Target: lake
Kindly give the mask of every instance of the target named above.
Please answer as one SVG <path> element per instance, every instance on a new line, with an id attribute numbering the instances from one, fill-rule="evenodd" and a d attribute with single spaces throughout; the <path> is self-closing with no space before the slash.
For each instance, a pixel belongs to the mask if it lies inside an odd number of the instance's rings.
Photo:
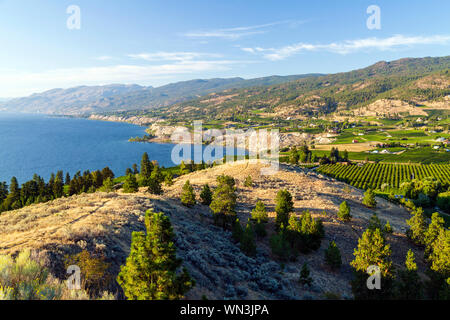
<path id="1" fill-rule="evenodd" d="M 51 173 L 59 170 L 68 171 L 72 177 L 77 171 L 92 170 L 100 170 L 106 166 L 110 167 L 114 172 L 116 176 L 124 175 L 126 168 L 130 167 L 135 163 L 139 164 L 143 153 L 147 152 L 151 160 L 157 160 L 161 166 L 169 167 L 175 165 L 170 158 L 174 144 L 158 143 L 140 143 L 127 141 L 130 137 L 141 136 L 145 135 L 145 127 L 124 123 L 119 123 L 73 118 L 54 117 L 41 115 L 16 115 L 0 113 L 0 180 L 8 183 L 13 176 L 17 177 L 20 184 L 31 179 L 35 172 L 47 181 Z"/>

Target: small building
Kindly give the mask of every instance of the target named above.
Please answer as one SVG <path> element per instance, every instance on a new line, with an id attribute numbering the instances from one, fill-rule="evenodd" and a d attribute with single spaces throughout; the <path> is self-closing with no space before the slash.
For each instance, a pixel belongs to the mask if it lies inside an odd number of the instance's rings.
<path id="1" fill-rule="evenodd" d="M 352 139 L 352 143 L 358 143 L 359 141 L 354 139 L 353 141 Z"/>

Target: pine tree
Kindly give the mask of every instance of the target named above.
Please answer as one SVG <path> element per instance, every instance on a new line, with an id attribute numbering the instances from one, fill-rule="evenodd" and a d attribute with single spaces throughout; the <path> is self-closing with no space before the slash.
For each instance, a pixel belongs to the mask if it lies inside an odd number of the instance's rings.
<path id="1" fill-rule="evenodd" d="M 406 269 L 398 272 L 397 278 L 395 284 L 395 298 L 402 300 L 418 300 L 422 298 L 422 291 L 423 285 L 417 272 L 417 264 L 415 263 L 414 254 L 411 249 L 409 249 L 406 256 L 405 265 Z"/>
<path id="2" fill-rule="evenodd" d="M 115 176 L 113 172 L 109 167 L 104 167 L 106 168 L 102 169 L 101 173 L 104 180 L 105 179 L 110 178 L 112 180 L 114 180 Z"/>
<path id="3" fill-rule="evenodd" d="M 434 241 L 436 240 L 440 233 L 444 228 L 444 223 L 445 225 L 444 219 L 439 215 L 440 214 L 436 212 L 432 214 L 431 222 L 428 227 L 424 235 L 425 255 L 426 258 L 431 254 L 433 246 Z"/>
<path id="4" fill-rule="evenodd" d="M 133 193 L 138 191 L 138 186 L 139 188 L 135 175 L 133 174 L 129 174 L 126 178 L 126 179 L 123 185 L 123 192 L 126 193 Z"/>
<path id="5" fill-rule="evenodd" d="M 254 256 L 256 253 L 256 245 L 254 233 L 253 229 L 249 223 L 247 223 L 246 227 L 241 239 L 241 246 L 240 244 L 241 249 L 246 255 L 250 256 Z"/>
<path id="6" fill-rule="evenodd" d="M 171 172 L 167 172 L 165 176 L 164 181 L 167 186 L 172 186 L 173 184 L 173 174 Z"/>
<path id="7" fill-rule="evenodd" d="M 252 219 L 261 222 L 268 222 L 268 216 L 265 205 L 264 204 L 262 201 L 258 201 L 256 204 L 255 208 L 252 210 L 251 215 Z"/>
<path id="8" fill-rule="evenodd" d="M 154 165 L 151 175 L 148 179 L 147 177 L 147 182 L 145 183 L 148 187 L 148 192 L 152 193 L 153 194 L 161 194 L 162 192 L 162 182 L 164 178 L 164 177 L 158 165 Z"/>
<path id="9" fill-rule="evenodd" d="M 290 214 L 293 210 L 293 203 L 291 194 L 286 190 L 281 190 L 277 192 L 276 201 L 276 205 L 275 210 L 277 215 L 276 216 L 276 221 L 275 221 L 277 229 L 279 229 L 282 223 L 284 226 L 288 225 Z"/>
<path id="10" fill-rule="evenodd" d="M 328 247 L 325 251 L 325 260 L 328 265 L 333 269 L 338 269 L 342 266 L 342 261 L 340 251 L 335 242 L 331 240 Z"/>
<path id="11" fill-rule="evenodd" d="M 108 177 L 108 178 L 103 181 L 103 185 L 102 186 L 99 190 L 102 192 L 111 192 L 113 190 L 114 184 L 111 178 Z"/>
<path id="12" fill-rule="evenodd" d="M 203 186 L 203 187 L 200 194 L 201 203 L 208 206 L 211 204 L 212 198 L 212 192 L 208 184 L 207 184 Z"/>
<path id="13" fill-rule="evenodd" d="M 253 185 L 253 180 L 251 176 L 247 176 L 245 179 L 244 184 L 245 187 L 251 188 Z"/>
<path id="14" fill-rule="evenodd" d="M 393 230 L 391 226 L 389 221 L 387 221 L 383 229 L 383 233 L 386 234 L 392 234 L 393 232 Z"/>
<path id="15" fill-rule="evenodd" d="M 236 197 L 235 190 L 236 192 L 235 182 L 233 178 L 228 176 L 217 176 L 218 185 L 214 192 L 212 197 L 212 201 L 210 207 L 214 215 L 214 219 L 216 224 L 222 225 L 223 228 L 227 228 L 230 223 L 235 220 L 236 214 L 235 210 L 237 195 Z"/>
<path id="16" fill-rule="evenodd" d="M 415 211 L 411 212 L 413 216 L 408 220 L 406 222 L 410 228 L 406 233 L 409 239 L 418 245 L 425 245 L 425 235 L 427 226 L 426 221 L 425 215 L 422 208 L 418 207 Z"/>
<path id="17" fill-rule="evenodd" d="M 71 177 L 70 179 L 70 175 L 67 171 L 65 179 L 65 185 L 70 185 Z"/>
<path id="18" fill-rule="evenodd" d="M 254 228 L 255 233 L 258 238 L 262 238 L 266 237 L 267 233 L 265 226 L 265 224 L 259 220 L 256 221 Z"/>
<path id="19" fill-rule="evenodd" d="M 133 232 L 132 239 L 131 249 L 125 265 L 121 268 L 117 281 L 122 288 L 126 297 L 130 300 L 167 300 L 182 299 L 187 291 L 191 289 L 195 283 L 190 277 L 186 269 L 179 273 L 177 271 L 181 265 L 182 261 L 176 257 L 176 248 L 174 244 L 174 233 L 169 218 L 161 213 L 154 213 L 147 210 L 145 221 L 147 233 L 141 232 Z"/>
<path id="20" fill-rule="evenodd" d="M 311 286 L 312 282 L 312 278 L 310 276 L 310 271 L 308 267 L 307 263 L 304 263 L 301 268 L 299 280 L 300 284 L 305 285 Z"/>
<path id="21" fill-rule="evenodd" d="M 182 188 L 181 199 L 182 204 L 189 207 L 195 205 L 195 203 L 196 203 L 194 190 L 189 180 L 187 180 Z"/>
<path id="22" fill-rule="evenodd" d="M 385 299 L 391 296 L 392 292 L 393 267 L 391 259 L 391 250 L 389 244 L 385 244 L 385 240 L 380 229 L 374 229 L 376 230 L 368 229 L 366 230 L 358 241 L 358 247 L 354 251 L 355 258 L 350 264 L 354 269 L 354 278 L 352 282 L 352 290 L 356 299 Z M 367 272 L 368 268 L 373 265 L 378 267 L 380 269 L 381 281 L 381 290 L 368 290 L 366 283 L 368 277 Z"/>
<path id="23" fill-rule="evenodd" d="M 150 178 L 153 168 L 153 164 L 150 161 L 147 152 L 145 152 L 142 157 L 141 161 L 140 176 L 141 179 L 144 180 L 148 178 Z"/>
<path id="24" fill-rule="evenodd" d="M 374 231 L 377 229 L 379 229 L 380 230 L 382 235 L 384 236 L 383 229 L 381 221 L 378 217 L 377 213 L 375 211 L 370 218 L 369 220 L 368 229 Z"/>
<path id="25" fill-rule="evenodd" d="M 343 221 L 347 221 L 351 220 L 350 209 L 346 201 L 343 201 L 340 206 L 338 213 L 338 218 Z"/>
<path id="26" fill-rule="evenodd" d="M 132 167 L 134 175 L 135 174 L 139 174 L 139 172 L 138 167 L 136 163 L 134 163 Z"/>
<path id="27" fill-rule="evenodd" d="M 244 232 L 239 220 L 240 219 L 236 219 L 236 220 L 233 225 L 232 232 L 232 237 L 235 242 L 240 242 Z"/>
<path id="28" fill-rule="evenodd" d="M 364 194 L 364 198 L 363 199 L 362 204 L 369 208 L 375 208 L 377 203 L 372 189 L 368 189 Z"/>
<path id="29" fill-rule="evenodd" d="M 299 160 L 299 155 L 296 147 L 295 146 L 291 148 L 289 155 L 289 162 L 292 164 L 297 164 Z"/>
<path id="30" fill-rule="evenodd" d="M 278 257 L 278 259 L 285 261 L 286 260 L 291 256 L 291 248 L 286 234 L 286 230 L 283 224 L 280 226 L 280 230 L 278 234 L 274 234 L 270 239 L 270 244 L 271 250 L 274 255 Z"/>

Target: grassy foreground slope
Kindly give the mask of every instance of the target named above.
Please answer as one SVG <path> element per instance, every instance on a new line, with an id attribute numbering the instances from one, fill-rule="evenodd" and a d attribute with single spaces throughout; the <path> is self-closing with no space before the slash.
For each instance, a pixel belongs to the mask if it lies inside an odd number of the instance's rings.
<path id="1" fill-rule="evenodd" d="M 362 191 L 306 170 L 283 165 L 274 176 L 261 175 L 260 170 L 264 165 L 243 161 L 223 165 L 185 175 L 174 180 L 174 185 L 166 188 L 162 196 L 150 195 L 142 190 L 134 194 L 124 194 L 120 192 L 86 194 L 58 199 L 48 203 L 35 205 L 0 215 L 0 254 L 13 253 L 26 248 L 38 251 L 48 267 L 59 277 L 66 277 L 62 260 L 65 255 L 78 253 L 83 249 L 93 252 L 101 252 L 111 265 L 108 271 L 114 280 L 129 251 L 132 231 L 144 229 L 144 212 L 151 208 L 156 212 L 163 212 L 169 215 L 177 237 L 176 241 L 177 251 L 197 284 L 188 294 L 187 299 L 199 299 L 204 295 L 211 299 L 235 298 L 246 299 L 289 299 L 323 298 L 330 292 L 343 297 L 351 297 L 350 281 L 352 274 L 349 263 L 353 258 L 353 251 L 373 212 L 377 212 L 380 219 L 389 221 L 395 232 L 387 238 L 392 247 L 392 256 L 395 266 L 402 266 L 407 251 L 411 246 L 404 235 L 405 221 L 410 216 L 406 210 L 382 199 L 374 211 L 361 205 Z M 274 231 L 274 199 L 278 190 L 285 188 L 293 195 L 295 215 L 309 209 L 313 216 L 324 220 L 325 238 L 319 250 L 307 255 L 302 255 L 294 262 L 285 262 L 284 269 L 272 255 L 268 243 L 268 237 L 257 241 L 257 256 L 251 257 L 245 256 L 231 238 L 231 233 L 214 226 L 209 208 L 198 204 L 191 208 L 182 206 L 179 197 L 185 181 L 189 179 L 197 194 L 205 183 L 216 186 L 216 177 L 222 174 L 233 176 L 237 182 L 237 214 L 241 221 L 246 222 L 257 200 L 262 200 L 268 209 L 270 220 L 267 230 L 270 236 Z M 324 262 L 324 252 L 330 240 L 335 240 L 342 253 L 343 266 L 339 272 L 331 272 Z M 304 262 L 308 262 L 313 280 L 312 288 L 305 288 L 298 284 L 300 268 Z M 354 217 L 351 222 L 343 223 L 335 217 L 342 200 L 347 200 Z M 244 187 L 244 180 L 249 175 L 253 177 L 254 187 Z M 419 270 L 423 271 L 425 266 L 418 260 Z M 419 255 L 418 248 L 411 248 Z"/>

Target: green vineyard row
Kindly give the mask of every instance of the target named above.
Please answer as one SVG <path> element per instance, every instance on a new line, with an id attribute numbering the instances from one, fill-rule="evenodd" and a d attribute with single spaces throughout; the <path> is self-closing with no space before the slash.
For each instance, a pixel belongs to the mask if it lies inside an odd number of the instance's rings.
<path id="1" fill-rule="evenodd" d="M 318 168 L 317 172 L 327 175 L 350 184 L 355 187 L 365 189 L 369 188 L 376 189 L 380 189 L 384 183 L 391 188 L 399 188 L 402 182 L 409 181 L 416 179 L 423 179 L 427 177 L 432 177 L 441 182 L 442 185 L 450 186 L 450 164 L 411 165 L 407 164 L 386 164 L 378 163 L 376 164 L 370 163 L 362 166 L 355 165 L 329 164 L 323 165 Z"/>

